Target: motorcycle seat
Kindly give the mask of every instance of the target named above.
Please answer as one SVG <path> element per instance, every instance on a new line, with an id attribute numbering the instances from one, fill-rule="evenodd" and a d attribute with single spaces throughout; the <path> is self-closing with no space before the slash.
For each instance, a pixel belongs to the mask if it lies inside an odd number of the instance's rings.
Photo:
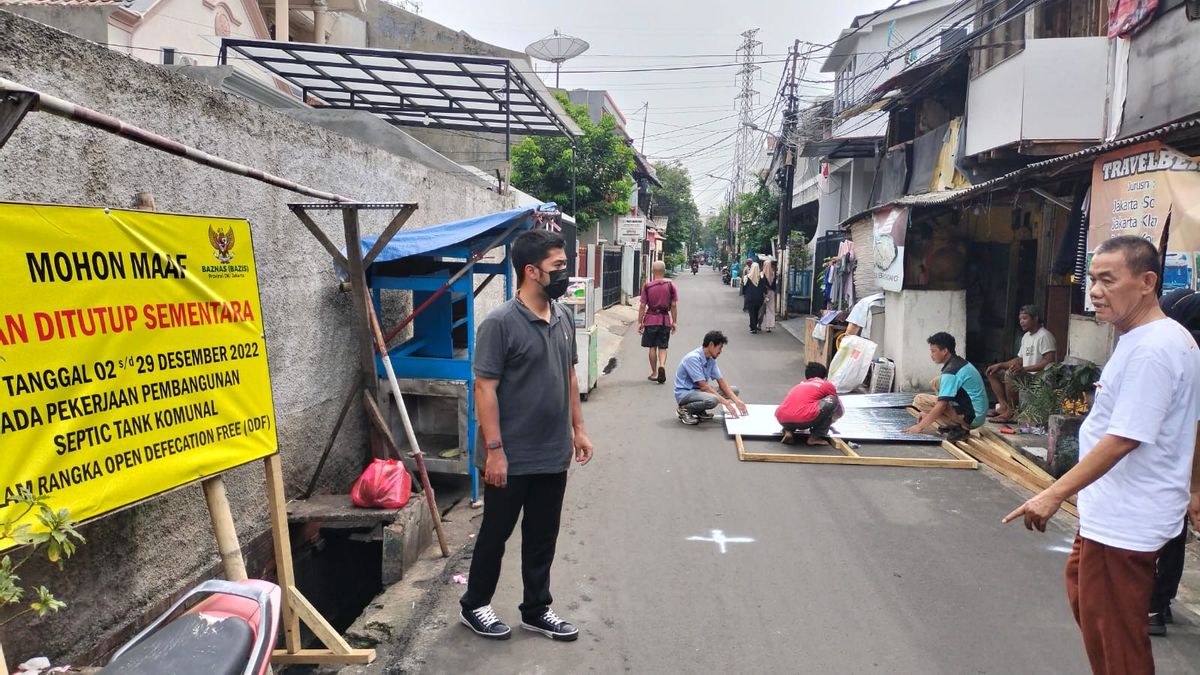
<path id="1" fill-rule="evenodd" d="M 217 617 L 200 613 L 187 613 L 168 623 L 103 668 L 100 673 L 111 675 L 161 675 L 167 673 L 174 675 L 236 675 L 244 671 L 254 642 L 254 631 L 244 620 L 234 617 Z"/>

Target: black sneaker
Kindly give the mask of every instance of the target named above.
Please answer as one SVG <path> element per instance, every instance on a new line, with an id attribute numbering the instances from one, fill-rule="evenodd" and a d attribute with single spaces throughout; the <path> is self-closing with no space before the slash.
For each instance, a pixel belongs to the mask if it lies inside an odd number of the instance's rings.
<path id="1" fill-rule="evenodd" d="M 521 625 L 525 629 L 542 634 L 554 640 L 565 641 L 575 641 L 578 637 L 578 629 L 568 622 L 558 617 L 551 609 L 547 608 L 541 616 L 532 618 L 523 618 Z"/>
<path id="2" fill-rule="evenodd" d="M 499 619 L 489 604 L 474 610 L 468 610 L 464 607 L 460 612 L 460 618 L 461 622 L 482 637 L 499 640 L 508 640 L 511 636 L 511 629 Z"/>
<path id="3" fill-rule="evenodd" d="M 951 442 L 956 442 L 964 439 L 969 436 L 969 431 L 962 427 L 954 427 L 949 429 L 945 432 L 947 440 Z"/>
<path id="4" fill-rule="evenodd" d="M 695 415 L 698 419 L 703 420 L 710 420 L 714 419 L 714 414 L 708 411 L 704 411 Z"/>
<path id="5" fill-rule="evenodd" d="M 1164 613 L 1159 613 L 1150 613 L 1148 621 L 1148 633 L 1152 636 L 1167 636 L 1167 628 Z"/>
<path id="6" fill-rule="evenodd" d="M 702 420 L 689 412 L 686 408 L 680 407 L 678 410 L 678 416 L 680 421 L 686 425 L 698 425 Z"/>
<path id="7" fill-rule="evenodd" d="M 1174 624 L 1173 616 L 1169 603 L 1161 613 L 1166 624 Z"/>

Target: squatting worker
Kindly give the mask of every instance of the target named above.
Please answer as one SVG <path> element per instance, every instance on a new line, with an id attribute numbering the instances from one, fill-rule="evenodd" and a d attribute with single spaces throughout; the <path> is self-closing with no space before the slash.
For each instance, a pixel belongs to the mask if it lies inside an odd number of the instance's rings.
<path id="1" fill-rule="evenodd" d="M 906 429 L 905 433 L 922 433 L 933 424 L 941 423 L 939 430 L 952 442 L 966 437 L 971 429 L 983 426 L 988 403 L 982 377 L 975 366 L 956 354 L 956 339 L 946 332 L 939 332 L 927 338 L 931 360 L 942 366 L 941 374 L 935 381 L 938 395 L 918 394 L 914 399 L 914 406 L 920 413 L 917 423 Z"/>
<path id="2" fill-rule="evenodd" d="M 724 406 L 728 415 L 735 418 L 748 413 L 747 405 L 738 397 L 738 389 L 726 382 L 716 362 L 728 341 L 722 332 L 713 330 L 705 334 L 701 346 L 686 354 L 677 368 L 674 384 L 674 393 L 678 408 L 677 413 L 681 423 L 694 426 L 704 419 L 709 419 L 713 417 L 708 411 L 720 405 Z M 711 385 L 716 382 L 716 389 Z"/>
<path id="3" fill-rule="evenodd" d="M 579 631 L 553 612 L 549 584 L 571 456 L 582 465 L 592 458 L 592 445 L 584 429 L 574 365 L 576 361 L 575 328 L 571 311 L 553 301 L 565 293 L 568 281 L 564 238 L 546 230 L 533 230 L 520 235 L 512 245 L 511 258 L 520 284 L 515 297 L 490 313 L 479 327 L 475 353 L 475 394 L 482 448 L 476 456 L 476 468 L 483 471 L 485 484 L 483 520 L 475 543 L 466 592 L 461 599 L 460 621 L 484 638 L 507 639 L 512 633 L 490 605 L 499 577 L 506 543 L 520 517 L 522 534 L 521 561 L 524 595 L 520 610 L 522 627 L 557 640 L 576 640 Z"/>
<path id="4" fill-rule="evenodd" d="M 785 444 L 795 443 L 795 434 L 807 432 L 807 445 L 821 445 L 828 444 L 831 425 L 845 413 L 834 385 L 827 378 L 827 368 L 819 362 L 809 362 L 805 369 L 805 379 L 790 390 L 774 413 L 784 432 L 781 442 Z"/>
<path id="5" fill-rule="evenodd" d="M 654 261 L 651 268 L 652 279 L 643 285 L 641 292 L 638 322 L 638 332 L 642 335 L 641 346 L 648 349 L 648 356 L 650 364 L 650 379 L 662 384 L 666 381 L 666 364 L 670 336 L 676 331 L 677 319 L 678 292 L 674 284 L 665 278 L 666 267 L 664 261 Z"/>
<path id="6" fill-rule="evenodd" d="M 1094 673 L 1136 675 L 1155 671 L 1147 624 L 1157 552 L 1177 534 L 1185 512 L 1200 518 L 1200 463 L 1197 459 L 1197 421 L 1200 417 L 1200 351 L 1186 328 L 1163 314 L 1156 297 L 1160 258 L 1154 246 L 1139 237 L 1125 236 L 1107 240 L 1097 248 L 1088 273 L 1097 319 L 1111 323 L 1122 334 L 1098 382 L 1092 407 L 1079 432 L 1079 463 L 1052 485 L 1003 518 L 1003 523 L 1022 517 L 1027 528 L 1041 531 L 1066 498 L 1078 492 L 1079 528 L 1066 567 L 1066 591 Z"/>

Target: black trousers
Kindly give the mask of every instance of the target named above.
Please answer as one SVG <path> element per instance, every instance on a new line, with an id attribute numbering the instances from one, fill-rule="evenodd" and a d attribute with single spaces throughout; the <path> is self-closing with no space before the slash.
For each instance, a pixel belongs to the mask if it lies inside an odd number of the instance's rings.
<path id="1" fill-rule="evenodd" d="M 812 420 L 787 421 L 781 424 L 785 431 L 796 433 L 807 430 L 813 436 L 820 438 L 828 438 L 833 421 L 833 417 L 838 405 L 837 400 L 832 396 L 825 396 L 818 403 L 818 413 Z"/>
<path id="2" fill-rule="evenodd" d="M 1179 535 L 1170 541 L 1159 551 L 1156 563 L 1156 569 L 1150 607 L 1150 613 L 1160 613 L 1166 610 L 1176 595 L 1183 571 L 1185 547 L 1187 534 L 1187 523 L 1186 519 Z"/>
<path id="3" fill-rule="evenodd" d="M 507 541 L 520 517 L 522 537 L 521 557 L 524 594 L 520 610 L 523 618 L 539 617 L 552 603 L 550 588 L 550 570 L 554 557 L 568 473 L 563 473 L 509 476 L 505 488 L 485 485 L 483 518 L 475 544 L 466 591 L 460 600 L 461 607 L 471 610 L 490 604 L 498 583 Z"/>
<path id="4" fill-rule="evenodd" d="M 747 303 L 747 309 L 749 313 L 749 320 L 750 330 L 755 331 L 760 330 L 761 320 L 761 312 L 763 301 L 761 301 L 751 303 Z"/>

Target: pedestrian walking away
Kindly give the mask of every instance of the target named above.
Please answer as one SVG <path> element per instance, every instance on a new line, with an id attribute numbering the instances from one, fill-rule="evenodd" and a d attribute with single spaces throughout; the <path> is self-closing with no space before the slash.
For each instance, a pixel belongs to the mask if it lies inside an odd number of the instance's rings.
<path id="1" fill-rule="evenodd" d="M 723 405 L 728 416 L 735 417 L 748 414 L 746 404 L 738 397 L 739 389 L 727 384 L 716 362 L 728 340 L 721 331 L 709 331 L 703 338 L 702 346 L 688 353 L 681 361 L 677 369 L 674 384 L 674 390 L 679 420 L 685 424 L 694 425 L 713 416 L 709 411 Z M 712 387 L 713 381 L 718 386 Z"/>
<path id="2" fill-rule="evenodd" d="M 807 445 L 828 445 L 831 424 L 845 413 L 834 385 L 826 379 L 828 374 L 826 366 L 817 362 L 809 362 L 805 369 L 805 380 L 792 388 L 775 411 L 775 416 L 785 432 L 780 442 L 787 444 L 795 443 L 795 435 L 808 432 Z"/>
<path id="3" fill-rule="evenodd" d="M 759 267 L 757 263 L 753 263 L 746 277 L 743 288 L 744 302 L 744 309 L 749 313 L 749 325 L 751 334 L 760 332 L 760 319 L 766 292 L 766 285 Z"/>
<path id="4" fill-rule="evenodd" d="M 562 236 L 545 230 L 533 230 L 520 235 L 512 245 L 511 256 L 519 286 L 516 296 L 489 314 L 479 326 L 474 363 L 476 406 L 483 451 L 476 456 L 476 468 L 485 475 L 484 511 L 471 562 L 466 592 L 460 600 L 460 621 L 482 637 L 507 640 L 512 632 L 490 605 L 499 579 L 506 543 L 520 518 L 522 534 L 521 559 L 524 599 L 520 607 L 521 627 L 557 640 L 576 640 L 578 629 L 551 610 L 550 571 L 555 552 L 568 469 L 572 458 L 583 466 L 592 458 L 592 446 L 584 428 L 574 365 L 577 361 L 572 312 L 554 301 L 563 295 L 569 282 Z"/>
<path id="5" fill-rule="evenodd" d="M 652 279 L 644 284 L 641 290 L 638 320 L 638 331 L 641 336 L 641 346 L 648 349 L 648 357 L 650 365 L 650 374 L 648 378 L 661 384 L 666 382 L 666 364 L 670 336 L 676 331 L 678 316 L 678 290 L 672 282 L 664 278 L 666 269 L 664 261 L 655 261 L 652 266 Z"/>
<path id="6" fill-rule="evenodd" d="M 1108 239 L 1096 249 L 1088 271 L 1091 287 L 1089 294 L 1099 320 L 1112 324 L 1121 337 L 1096 386 L 1094 402 L 1079 431 L 1079 463 L 1050 486 L 1003 518 L 1003 523 L 1022 518 L 1027 528 L 1042 531 L 1065 499 L 1078 492 L 1079 527 L 1065 570 L 1066 591 L 1093 673 L 1138 675 L 1155 672 L 1147 624 L 1158 552 L 1176 536 L 1186 512 L 1196 522 L 1200 517 L 1200 450 L 1197 446 L 1197 422 L 1200 418 L 1200 350 L 1186 328 L 1164 314 L 1156 298 L 1160 272 L 1159 253 L 1149 241 L 1132 235 Z"/>
<path id="7" fill-rule="evenodd" d="M 776 315 L 775 311 L 778 283 L 774 259 L 768 258 L 764 263 L 762 269 L 762 276 L 764 284 L 764 302 L 760 310 L 759 329 L 771 333 L 776 323 Z"/>

